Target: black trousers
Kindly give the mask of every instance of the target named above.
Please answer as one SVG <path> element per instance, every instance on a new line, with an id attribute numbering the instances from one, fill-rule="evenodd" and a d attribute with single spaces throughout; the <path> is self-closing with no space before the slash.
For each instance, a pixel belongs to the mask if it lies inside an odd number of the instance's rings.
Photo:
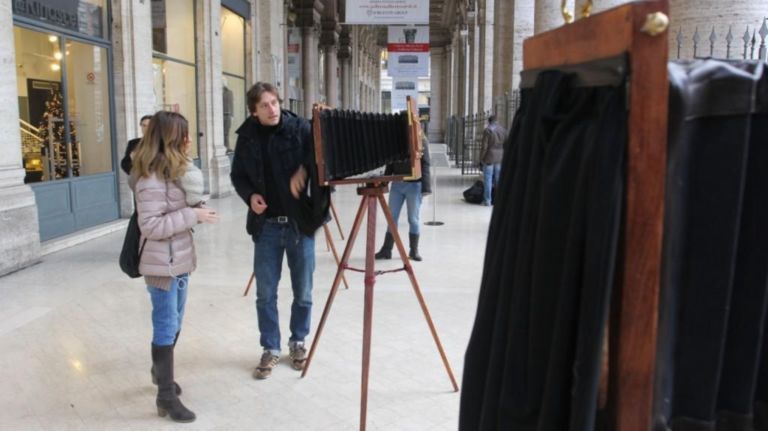
<path id="1" fill-rule="evenodd" d="M 626 130 L 626 114 L 623 81 L 599 87 L 579 87 L 579 74 L 550 71 L 539 74 L 534 87 L 522 91 L 522 103 L 505 146 L 503 166 L 490 226 L 476 318 L 466 353 L 460 415 L 460 430 L 565 430 L 581 431 L 594 430 L 602 343 L 613 279 L 624 189 Z"/>
<path id="2" fill-rule="evenodd" d="M 761 65 L 753 63 L 729 63 L 713 60 L 670 64 L 670 112 L 669 157 L 665 210 L 664 253 L 660 318 L 660 332 L 656 406 L 658 428 L 679 431 L 751 431 L 759 365 L 766 362 L 760 355 L 768 289 L 768 117 L 760 109 L 768 109 L 768 87 L 768 79 Z"/>

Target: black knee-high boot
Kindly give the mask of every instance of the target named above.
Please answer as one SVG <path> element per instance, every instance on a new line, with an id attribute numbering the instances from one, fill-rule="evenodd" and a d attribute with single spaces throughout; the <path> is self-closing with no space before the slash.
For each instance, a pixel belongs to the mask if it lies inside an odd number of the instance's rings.
<path id="1" fill-rule="evenodd" d="M 418 248 L 419 240 L 419 234 L 409 234 L 410 251 L 409 254 L 410 259 L 416 261 L 422 261 L 422 257 L 419 254 Z"/>
<path id="2" fill-rule="evenodd" d="M 155 372 L 155 368 L 154 364 L 156 360 L 155 355 L 155 350 L 153 347 L 152 352 L 152 360 L 153 364 L 151 368 L 151 376 L 153 384 L 158 385 L 158 381 Z M 182 395 L 182 389 L 178 383 L 174 382 L 176 395 Z M 173 347 L 175 348 L 177 342 L 179 337 L 180 332 L 177 332 L 174 340 Z"/>
<path id="3" fill-rule="evenodd" d="M 387 232 L 384 238 L 384 242 L 379 252 L 375 253 L 375 259 L 379 260 L 382 259 L 391 259 L 392 248 L 394 243 L 393 235 Z"/>
<path id="4" fill-rule="evenodd" d="M 184 406 L 181 402 L 176 393 L 174 378 L 174 346 L 157 346 L 153 344 L 152 349 L 155 373 L 158 381 L 158 392 L 156 400 L 158 415 L 162 417 L 169 415 L 172 420 L 178 422 L 193 422 L 196 418 L 195 414 Z"/>

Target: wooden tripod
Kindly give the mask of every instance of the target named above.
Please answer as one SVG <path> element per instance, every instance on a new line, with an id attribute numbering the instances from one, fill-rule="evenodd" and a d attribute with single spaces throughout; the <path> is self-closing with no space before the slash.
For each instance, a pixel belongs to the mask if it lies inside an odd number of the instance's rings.
<path id="1" fill-rule="evenodd" d="M 377 275 L 392 272 L 406 271 L 420 305 L 455 392 L 459 389 L 415 276 L 411 264 L 397 230 L 397 227 L 384 196 L 387 189 L 387 182 L 368 183 L 363 187 L 358 187 L 357 191 L 361 198 L 361 202 L 326 303 L 323 311 L 322 316 L 301 377 L 306 375 L 315 353 L 326 321 L 345 269 L 366 273 L 365 274 L 362 364 L 361 401 L 360 412 L 360 430 L 364 431 L 366 426 L 368 383 L 372 327 L 373 289 Z M 375 242 L 377 201 L 381 206 L 404 266 L 400 269 L 384 271 L 375 271 Z M 368 213 L 367 225 L 365 270 L 348 267 L 349 258 L 366 209 Z"/>

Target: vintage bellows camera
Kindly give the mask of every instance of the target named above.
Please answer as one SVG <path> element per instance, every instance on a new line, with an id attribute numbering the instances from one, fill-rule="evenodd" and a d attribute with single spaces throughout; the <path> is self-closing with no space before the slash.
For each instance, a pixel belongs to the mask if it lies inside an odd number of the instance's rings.
<path id="1" fill-rule="evenodd" d="M 361 183 L 379 182 L 401 180 L 405 178 L 420 178 L 421 172 L 419 157 L 422 148 L 419 136 L 420 127 L 413 104 L 409 97 L 407 111 L 393 114 L 373 113 L 334 109 L 317 103 L 313 109 L 313 129 L 316 160 L 320 184 Z M 384 174 L 376 170 L 386 165 L 397 166 L 398 170 Z"/>

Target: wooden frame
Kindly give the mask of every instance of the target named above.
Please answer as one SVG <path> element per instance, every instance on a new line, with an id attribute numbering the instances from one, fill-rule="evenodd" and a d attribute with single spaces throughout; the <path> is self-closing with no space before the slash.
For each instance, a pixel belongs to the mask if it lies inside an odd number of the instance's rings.
<path id="1" fill-rule="evenodd" d="M 320 185 L 354 184 L 362 184 L 397 181 L 401 181 L 405 179 L 416 179 L 421 177 L 421 171 L 420 154 L 422 150 L 421 146 L 420 129 L 415 102 L 407 95 L 407 102 L 409 125 L 408 143 L 411 172 L 407 174 L 342 179 L 338 180 L 328 180 L 325 176 L 325 169 L 326 165 L 323 151 L 324 145 L 322 138 L 322 127 L 319 116 L 321 111 L 332 108 L 323 104 L 317 104 L 313 105 L 312 123 L 316 163 L 318 170 L 318 180 Z"/>
<path id="2" fill-rule="evenodd" d="M 575 64 L 627 54 L 629 58 L 629 112 L 626 191 L 623 228 L 619 252 L 620 260 L 613 297 L 609 331 L 609 406 L 612 415 L 609 429 L 624 431 L 651 431 L 656 355 L 659 283 L 660 277 L 664 191 L 666 169 L 668 96 L 667 62 L 668 58 L 668 44 L 665 20 L 668 13 L 668 0 L 656 0 L 630 3 L 528 39 L 524 43 L 524 69 L 539 69 Z"/>

